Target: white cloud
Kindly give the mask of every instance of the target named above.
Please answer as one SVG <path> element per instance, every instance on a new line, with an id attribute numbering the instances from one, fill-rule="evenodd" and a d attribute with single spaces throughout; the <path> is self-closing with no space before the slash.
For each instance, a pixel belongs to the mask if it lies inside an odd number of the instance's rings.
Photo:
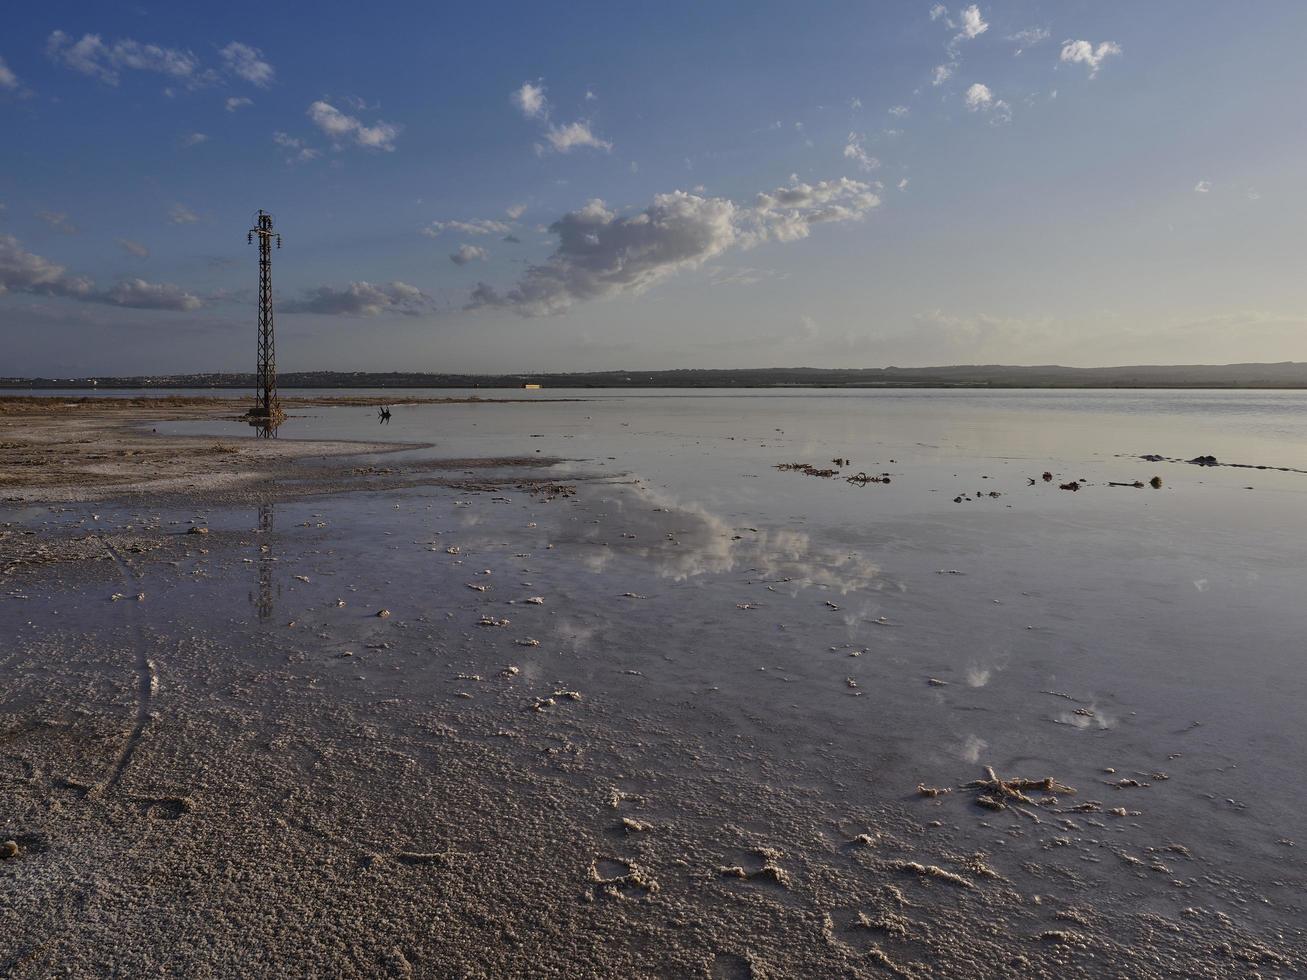
<path id="1" fill-rule="evenodd" d="M 200 308 L 204 305 L 201 299 L 179 287 L 168 283 L 151 283 L 138 278 L 125 279 L 103 294 L 97 294 L 101 301 L 113 305 L 141 309 L 156 309 L 189 312 Z"/>
<path id="2" fill-rule="evenodd" d="M 288 151 L 286 163 L 305 162 L 320 157 L 320 151 L 307 145 L 303 140 L 293 137 L 282 131 L 274 131 L 271 138 L 275 144 Z"/>
<path id="3" fill-rule="evenodd" d="M 1050 32 L 1044 28 L 1031 28 L 1014 33 L 1006 38 L 1010 41 L 1016 42 L 1018 46 L 1014 54 L 1019 56 L 1027 48 L 1041 43 L 1049 38 Z"/>
<path id="4" fill-rule="evenodd" d="M 253 104 L 251 99 L 244 97 L 228 97 L 225 101 L 225 107 L 228 112 L 234 112 L 239 109 Z"/>
<path id="5" fill-rule="evenodd" d="M 474 219 L 467 221 L 435 221 L 421 231 L 429 237 L 435 237 L 447 230 L 476 235 L 507 234 L 511 229 L 507 223 L 489 219 Z"/>
<path id="6" fill-rule="evenodd" d="M 125 251 L 134 256 L 141 258 L 147 258 L 150 254 L 148 247 L 136 241 L 121 238 L 116 241 Z"/>
<path id="7" fill-rule="evenodd" d="M 895 105 L 888 110 L 889 114 L 897 118 L 904 118 L 910 114 L 910 110 L 907 106 L 901 105 Z"/>
<path id="8" fill-rule="evenodd" d="M 522 278 L 504 293 L 482 282 L 473 292 L 469 307 L 504 306 L 526 316 L 561 314 L 576 303 L 624 294 L 639 294 L 678 272 L 694 269 L 732 248 L 750 248 L 769 241 L 784 242 L 805 238 L 817 223 L 860 220 L 880 203 L 868 184 L 846 178 L 809 185 L 793 177 L 789 185 L 757 196 L 751 206 L 738 205 L 728 199 L 704 197 L 680 190 L 656 196 L 648 207 L 634 215 L 618 215 L 597 199 L 557 220 L 549 229 L 559 240 L 554 252 L 542 263 L 529 266 Z"/>
<path id="9" fill-rule="evenodd" d="M 173 205 L 169 212 L 169 221 L 174 224 L 181 225 L 195 223 L 200 220 L 199 216 L 182 204 L 178 203 Z"/>
<path id="10" fill-rule="evenodd" d="M 209 138 L 206 134 L 198 132 L 193 132 L 182 137 L 178 140 L 178 144 L 183 148 L 190 148 L 206 142 Z"/>
<path id="11" fill-rule="evenodd" d="M 343 113 L 329 103 L 319 100 L 309 106 L 307 114 L 313 123 L 336 144 L 349 140 L 361 147 L 391 152 L 395 149 L 394 141 L 403 129 L 399 125 L 380 121 L 369 127 L 357 118 Z"/>
<path id="12" fill-rule="evenodd" d="M 57 63 L 110 85 L 118 85 L 122 69 L 160 73 L 179 80 L 195 83 L 207 80 L 201 73 L 199 60 L 193 53 L 125 39 L 106 45 L 99 34 L 86 34 L 77 42 L 60 30 L 55 30 L 47 39 L 46 54 Z"/>
<path id="13" fill-rule="evenodd" d="M 510 94 L 510 98 L 514 105 L 522 112 L 525 117 L 532 119 L 547 119 L 549 108 L 548 103 L 543 86 L 525 82 L 522 86 Z"/>
<path id="14" fill-rule="evenodd" d="M 90 293 L 93 285 L 89 279 L 69 275 L 65 267 L 43 257 L 25 250 L 13 235 L 0 235 L 0 295 L 10 291 L 41 295 L 83 297 Z"/>
<path id="15" fill-rule="evenodd" d="M 1193 189 L 1196 193 L 1205 194 L 1209 193 L 1213 187 L 1209 180 L 1199 180 L 1195 185 Z"/>
<path id="16" fill-rule="evenodd" d="M 1123 52 L 1117 42 L 1109 41 L 1102 42 L 1095 47 L 1089 42 L 1084 40 L 1065 41 L 1060 54 L 1061 63 L 1082 63 L 1089 66 L 1091 79 L 1095 77 L 1104 59 L 1114 55 L 1119 56 Z"/>
<path id="17" fill-rule="evenodd" d="M 905 191 L 909 185 L 909 178 L 904 177 L 898 182 L 897 187 L 900 191 Z"/>
<path id="18" fill-rule="evenodd" d="M 567 153 L 578 147 L 589 147 L 611 152 L 612 143 L 597 136 L 586 121 L 578 121 L 560 126 L 551 125 L 544 134 L 550 148 L 559 153 Z M 543 149 L 542 144 L 537 144 L 537 149 Z"/>
<path id="19" fill-rule="evenodd" d="M 17 89 L 19 84 L 17 76 L 8 66 L 3 57 L 0 57 L 0 89 L 13 90 Z"/>
<path id="20" fill-rule="evenodd" d="M 517 220 L 527 209 L 527 204 L 518 203 L 508 207 L 505 212 L 510 219 Z"/>
<path id="21" fill-rule="evenodd" d="M 369 317 L 385 314 L 413 316 L 429 311 L 434 306 L 431 298 L 416 287 L 399 281 L 377 284 L 357 280 L 342 287 L 323 285 L 307 292 L 302 299 L 283 304 L 280 308 L 280 312 Z"/>
<path id="22" fill-rule="evenodd" d="M 449 256 L 450 260 L 457 265 L 462 266 L 475 261 L 483 261 L 489 259 L 489 252 L 481 247 L 467 244 L 463 244 Z"/>
<path id="23" fill-rule="evenodd" d="M 587 89 L 584 96 L 584 100 L 588 102 L 591 101 L 597 101 L 598 97 L 593 90 Z"/>
<path id="24" fill-rule="evenodd" d="M 81 301 L 144 309 L 164 309 L 178 311 L 190 311 L 200 308 L 204 303 L 199 298 L 174 285 L 150 283 L 140 279 L 128 279 L 105 291 L 96 290 L 90 278 L 69 275 L 65 267 L 25 250 L 14 236 L 0 236 L 0 295 L 10 291 L 38 295 L 62 297 Z"/>
<path id="25" fill-rule="evenodd" d="M 1261 199 L 1261 195 L 1259 191 L 1254 188 L 1250 187 L 1246 190 L 1246 196 L 1249 201 L 1257 201 Z"/>
<path id="26" fill-rule="evenodd" d="M 273 66 L 263 59 L 262 52 L 258 49 L 242 43 L 233 41 L 219 52 L 227 71 L 258 87 L 266 87 L 274 81 L 275 73 Z"/>
<path id="27" fill-rule="evenodd" d="M 967 90 L 964 97 L 965 104 L 969 110 L 974 111 L 990 107 L 994 101 L 992 93 L 988 86 L 982 83 L 974 83 Z"/>
<path id="28" fill-rule="evenodd" d="M 880 165 L 879 159 L 868 154 L 864 147 L 865 136 L 850 131 L 842 155 L 847 159 L 854 160 L 865 173 L 877 169 Z"/>
<path id="29" fill-rule="evenodd" d="M 54 230 L 66 234 L 76 234 L 78 229 L 69 219 L 69 215 L 65 212 L 57 212 L 45 210 L 36 212 L 36 216 Z"/>
<path id="30" fill-rule="evenodd" d="M 973 83 L 967 90 L 964 96 L 964 102 L 968 110 L 972 112 L 984 112 L 988 114 L 992 124 L 1009 122 L 1011 118 L 1011 107 L 1006 101 L 995 98 L 990 88 L 982 83 Z"/>
<path id="31" fill-rule="evenodd" d="M 936 66 L 933 72 L 932 85 L 939 86 L 952 77 L 954 71 L 955 65 L 951 63 Z"/>
<path id="32" fill-rule="evenodd" d="M 986 32 L 989 26 L 983 19 L 980 9 L 977 5 L 973 4 L 962 11 L 961 20 L 961 36 L 972 39 Z"/>
<path id="33" fill-rule="evenodd" d="M 861 99 L 857 97 L 852 97 L 849 102 L 849 106 L 851 110 L 856 111 L 861 109 L 863 105 Z"/>
<path id="34" fill-rule="evenodd" d="M 947 16 L 947 8 L 942 4 L 936 3 L 930 10 L 929 14 L 931 22 Z"/>

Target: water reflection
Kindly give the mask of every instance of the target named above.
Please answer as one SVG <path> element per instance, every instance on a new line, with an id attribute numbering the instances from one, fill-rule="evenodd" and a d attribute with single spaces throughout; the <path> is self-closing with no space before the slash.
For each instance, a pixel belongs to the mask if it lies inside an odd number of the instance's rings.
<path id="1" fill-rule="evenodd" d="M 250 593 L 250 601 L 255 607 L 258 619 L 262 622 L 270 619 L 274 611 L 275 599 L 280 598 L 280 585 L 275 576 L 276 557 L 272 553 L 271 541 L 274 528 L 274 506 L 270 501 L 260 505 L 257 510 L 257 530 L 259 541 L 255 562 L 257 578 L 257 591 Z"/>
<path id="2" fill-rule="evenodd" d="M 618 512 L 602 525 L 589 526 L 578 532 L 581 542 L 607 546 L 580 559 L 591 571 L 601 571 L 615 552 L 635 555 L 659 576 L 679 581 L 706 574 L 719 574 L 740 569 L 756 572 L 760 578 L 791 593 L 814 586 L 832 589 L 842 594 L 880 586 L 880 567 L 862 555 L 844 549 L 814 542 L 807 532 L 789 528 L 771 529 L 735 527 L 697 503 L 682 503 L 661 492 L 639 484 L 609 502 Z"/>

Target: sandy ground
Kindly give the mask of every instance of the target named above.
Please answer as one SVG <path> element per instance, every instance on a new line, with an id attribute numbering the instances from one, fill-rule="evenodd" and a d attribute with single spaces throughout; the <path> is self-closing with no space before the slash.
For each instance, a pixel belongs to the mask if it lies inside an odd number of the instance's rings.
<path id="1" fill-rule="evenodd" d="M 1305 967 L 1301 930 L 1231 918 L 1209 898 L 1256 905 L 1257 890 L 1157 841 L 1105 894 L 1096 865 L 1125 861 L 1103 841 L 1107 816 L 1052 786 L 1024 789 L 1030 800 L 995 817 L 990 848 L 960 850 L 928 799 L 888 786 L 871 806 L 841 804 L 848 785 L 876 786 L 877 763 L 776 757 L 707 716 L 694 730 L 669 723 L 659 705 L 567 689 L 568 677 L 522 670 L 479 638 L 464 648 L 461 670 L 418 692 L 405 678 L 456 657 L 425 617 L 369 617 L 375 629 L 344 649 L 320 617 L 278 611 L 216 630 L 193 604 L 233 588 L 217 565 L 266 548 L 255 531 L 228 531 L 188 514 L 236 500 L 279 501 L 347 491 L 446 486 L 488 508 L 498 487 L 552 488 L 520 460 L 492 460 L 485 480 L 466 459 L 427 468 L 350 466 L 348 455 L 387 447 L 278 441 L 228 448 L 131 429 L 158 407 L 44 418 L 4 427 L 4 495 L 22 503 L 0 532 L 4 688 L 0 698 L 0 837 L 18 851 L 0 860 L 0 974 L 22 977 L 118 975 L 560 977 L 1294 976 Z M 1179 915 L 1149 899 L 1144 877 L 1195 894 Z M 36 500 L 81 514 L 77 523 L 56 530 Z M 996 853 L 1028 832 L 1036 858 L 1014 861 Z M 127 518 L 149 504 L 168 516 Z"/>

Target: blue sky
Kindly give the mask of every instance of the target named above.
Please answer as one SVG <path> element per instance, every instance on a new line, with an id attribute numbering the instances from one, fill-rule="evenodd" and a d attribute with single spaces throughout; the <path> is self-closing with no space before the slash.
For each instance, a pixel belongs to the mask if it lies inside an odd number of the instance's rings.
<path id="1" fill-rule="evenodd" d="M 821 366 L 988 362 L 1094 364 L 1307 359 L 1304 192 L 1307 3 L 1288 2 L 860 3 L 322 5 L 45 3 L 10 11 L 0 41 L 0 325 L 7 375 L 252 369 L 255 257 L 244 236 L 256 207 L 271 209 L 286 240 L 275 260 L 279 365 L 287 368 L 503 371 L 803 364 Z"/>

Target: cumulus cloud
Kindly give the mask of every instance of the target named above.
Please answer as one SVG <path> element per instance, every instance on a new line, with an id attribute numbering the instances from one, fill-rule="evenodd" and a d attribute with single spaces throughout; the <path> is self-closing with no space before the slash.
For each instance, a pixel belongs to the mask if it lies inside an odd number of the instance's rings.
<path id="1" fill-rule="evenodd" d="M 968 110 L 972 112 L 983 112 L 989 115 L 992 123 L 999 123 L 1009 121 L 1011 117 L 1011 109 L 1008 103 L 1001 99 L 996 99 L 990 88 L 982 83 L 973 83 L 967 90 L 964 96 L 964 102 Z"/>
<path id="2" fill-rule="evenodd" d="M 991 106 L 994 100 L 992 93 L 988 86 L 982 83 L 974 83 L 967 90 L 964 97 L 965 104 L 969 110 L 976 111 Z"/>
<path id="3" fill-rule="evenodd" d="M 13 292 L 69 298 L 81 301 L 144 309 L 162 309 L 191 312 L 204 304 L 199 298 L 174 285 L 151 283 L 141 279 L 127 279 L 107 290 L 96 290 L 93 281 L 85 277 L 71 275 L 65 267 L 24 249 L 13 235 L 0 236 L 0 293 Z"/>
<path id="4" fill-rule="evenodd" d="M 286 159 L 287 163 L 308 161 L 320 157 L 320 151 L 307 145 L 303 140 L 293 137 L 282 131 L 273 131 L 272 138 L 274 143 L 288 152 Z"/>
<path id="5" fill-rule="evenodd" d="M 1096 47 L 1086 40 L 1065 41 L 1060 54 L 1060 61 L 1064 63 L 1082 63 L 1090 67 L 1089 75 L 1091 79 L 1095 77 L 1102 63 L 1108 56 L 1120 56 L 1122 51 L 1119 45 L 1112 41 L 1103 41 Z"/>
<path id="6" fill-rule="evenodd" d="M 93 284 L 88 278 L 71 276 L 64 266 L 25 250 L 13 235 L 0 235 L 0 295 L 10 291 L 42 295 L 82 297 L 92 292 Z"/>
<path id="7" fill-rule="evenodd" d="M 0 89 L 9 90 L 17 90 L 19 83 L 17 76 L 8 66 L 3 57 L 0 57 Z"/>
<path id="8" fill-rule="evenodd" d="M 78 41 L 60 30 L 54 30 L 47 39 L 46 54 L 56 63 L 110 85 L 117 85 L 123 69 L 158 73 L 182 81 L 197 83 L 204 79 L 198 58 L 192 52 L 124 39 L 106 45 L 99 34 L 85 34 Z"/>
<path id="9" fill-rule="evenodd" d="M 272 65 L 263 59 L 262 52 L 258 49 L 240 42 L 233 41 L 220 51 L 220 55 L 228 72 L 258 87 L 266 87 L 274 81 L 275 71 Z"/>
<path id="10" fill-rule="evenodd" d="M 468 264 L 474 261 L 483 261 L 489 259 L 489 252 L 484 248 L 468 244 L 463 244 L 454 252 L 449 257 L 454 264 L 461 266 Z"/>
<path id="11" fill-rule="evenodd" d="M 423 234 L 429 237 L 435 237 L 447 230 L 476 235 L 507 234 L 510 230 L 510 224 L 490 219 L 472 219 L 468 221 L 453 220 L 449 221 L 434 221 L 422 230 Z"/>
<path id="12" fill-rule="evenodd" d="M 888 110 L 889 114 L 897 118 L 903 118 L 909 115 L 910 111 L 909 107 L 902 105 L 895 105 Z"/>
<path id="13" fill-rule="evenodd" d="M 909 178 L 906 177 L 899 180 L 897 184 L 897 188 L 901 191 L 905 191 L 909 185 Z"/>
<path id="14" fill-rule="evenodd" d="M 150 254 L 148 247 L 136 241 L 121 238 L 116 241 L 124 250 L 130 254 L 139 258 L 147 258 Z"/>
<path id="15" fill-rule="evenodd" d="M 433 307 L 432 299 L 418 288 L 400 281 L 377 284 L 357 280 L 342 287 L 323 285 L 309 291 L 299 300 L 286 303 L 280 307 L 281 312 L 368 317 L 386 314 L 412 316 L 420 315 Z"/>
<path id="16" fill-rule="evenodd" d="M 209 140 L 208 135 L 200 132 L 192 132 L 181 137 L 178 141 L 178 145 L 183 148 L 190 148 L 201 144 Z"/>
<path id="17" fill-rule="evenodd" d="M 253 104 L 252 100 L 246 97 L 228 97 L 225 101 L 225 107 L 228 112 L 234 112 L 242 108 Z"/>
<path id="18" fill-rule="evenodd" d="M 936 21 L 947 16 L 947 8 L 942 4 L 937 3 L 931 7 L 929 14 L 931 21 Z"/>
<path id="19" fill-rule="evenodd" d="M 984 21 L 978 5 L 972 4 L 963 10 L 961 16 L 961 36 L 967 39 L 973 39 L 988 30 L 989 24 Z"/>
<path id="20" fill-rule="evenodd" d="M 36 216 L 54 230 L 66 234 L 76 234 L 78 230 L 76 226 L 72 224 L 67 213 L 44 210 L 36 212 Z"/>
<path id="21" fill-rule="evenodd" d="M 577 121 L 563 125 L 550 125 L 544 134 L 548 148 L 560 153 L 567 153 L 576 148 L 585 147 L 611 151 L 612 143 L 597 136 L 593 131 L 588 121 Z M 545 149 L 545 144 L 537 144 L 537 150 Z"/>
<path id="22" fill-rule="evenodd" d="M 941 85 L 953 76 L 955 65 L 951 64 L 942 64 L 935 67 L 932 78 L 932 85 L 937 86 Z"/>
<path id="23" fill-rule="evenodd" d="M 635 215 L 619 215 L 597 199 L 557 220 L 549 229 L 559 240 L 554 252 L 541 263 L 529 266 L 520 280 L 505 292 L 481 282 L 473 292 L 469 307 L 502 306 L 526 316 L 559 314 L 579 302 L 627 294 L 639 294 L 676 273 L 697 268 L 730 249 L 753 247 L 769 241 L 792 241 L 805 238 L 817 223 L 859 220 L 880 203 L 868 184 L 846 178 L 810 184 L 792 178 L 788 186 L 757 195 L 751 206 L 681 191 L 657 195 L 649 206 Z"/>
<path id="24" fill-rule="evenodd" d="M 199 216 L 182 204 L 178 203 L 172 206 L 169 211 L 169 221 L 173 224 L 180 225 L 196 223 L 200 220 Z"/>
<path id="25" fill-rule="evenodd" d="M 380 121 L 371 126 L 366 125 L 358 118 L 345 114 L 327 102 L 319 100 L 309 106 L 307 114 L 313 123 L 338 146 L 348 140 L 361 147 L 391 152 L 395 149 L 394 143 L 402 129 L 399 125 Z"/>
<path id="26" fill-rule="evenodd" d="M 548 103 L 543 86 L 524 81 L 522 86 L 511 93 L 510 98 L 513 104 L 522 112 L 525 117 L 532 119 L 540 119 L 547 118 L 549 109 Z"/>
<path id="27" fill-rule="evenodd" d="M 867 153 L 864 146 L 865 136 L 850 131 L 843 152 L 843 156 L 856 162 L 861 170 L 868 172 L 877 169 L 880 165 L 879 159 Z"/>
<path id="28" fill-rule="evenodd" d="M 1205 194 L 1209 193 L 1212 188 L 1211 180 L 1199 180 L 1195 185 L 1193 189 L 1196 193 Z"/>
<path id="29" fill-rule="evenodd" d="M 511 220 L 517 220 L 527 209 L 527 205 L 519 203 L 510 206 L 504 211 Z"/>

